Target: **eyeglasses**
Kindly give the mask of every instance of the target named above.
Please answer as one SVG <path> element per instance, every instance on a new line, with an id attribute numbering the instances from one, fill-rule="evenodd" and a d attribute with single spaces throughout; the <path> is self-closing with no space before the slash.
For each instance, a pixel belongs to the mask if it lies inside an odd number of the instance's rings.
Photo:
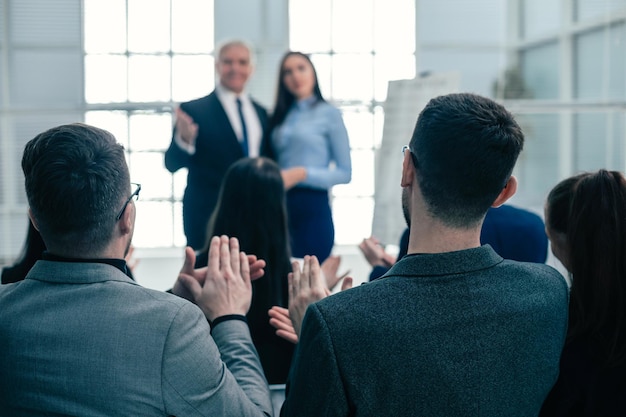
<path id="1" fill-rule="evenodd" d="M 121 209 L 118 213 L 116 217 L 116 221 L 120 220 L 127 206 L 133 198 L 138 199 L 139 193 L 141 189 L 141 184 L 137 183 L 130 183 L 136 187 L 135 191 L 134 191 L 126 201 Z"/>

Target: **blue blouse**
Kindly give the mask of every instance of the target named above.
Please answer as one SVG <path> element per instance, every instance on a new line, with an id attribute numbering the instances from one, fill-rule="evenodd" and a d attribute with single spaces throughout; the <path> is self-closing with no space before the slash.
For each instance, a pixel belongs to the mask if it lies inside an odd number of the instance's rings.
<path id="1" fill-rule="evenodd" d="M 351 179 L 351 161 L 349 140 L 340 110 L 329 104 L 312 97 L 295 103 L 289 111 L 283 123 L 273 130 L 271 138 L 273 147 L 276 153 L 280 168 L 284 169 L 302 166 L 307 170 L 307 178 L 296 186 L 320 189 L 328 189 L 337 184 L 349 183 Z"/>

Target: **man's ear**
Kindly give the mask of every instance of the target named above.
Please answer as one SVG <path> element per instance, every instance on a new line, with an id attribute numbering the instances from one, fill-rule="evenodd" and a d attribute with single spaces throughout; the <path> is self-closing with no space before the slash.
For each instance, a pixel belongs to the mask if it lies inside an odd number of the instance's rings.
<path id="1" fill-rule="evenodd" d="M 28 212 L 28 216 L 31 222 L 35 229 L 39 232 L 39 228 L 36 220 L 34 217 L 34 216 L 30 207 L 29 206 Z"/>
<path id="2" fill-rule="evenodd" d="M 508 200 L 516 193 L 517 187 L 517 180 L 515 176 L 510 176 L 507 182 L 504 187 L 500 193 L 494 201 L 491 207 L 497 208 L 504 204 Z"/>
<path id="3" fill-rule="evenodd" d="M 410 151 L 407 149 L 404 153 L 402 167 L 401 186 L 406 187 L 412 184 L 415 179 L 415 167 L 413 163 Z"/>
<path id="4" fill-rule="evenodd" d="M 131 233 L 133 229 L 135 217 L 135 206 L 134 201 L 131 205 L 130 202 L 125 209 L 122 216 L 118 222 L 118 226 L 121 234 L 125 235 Z"/>

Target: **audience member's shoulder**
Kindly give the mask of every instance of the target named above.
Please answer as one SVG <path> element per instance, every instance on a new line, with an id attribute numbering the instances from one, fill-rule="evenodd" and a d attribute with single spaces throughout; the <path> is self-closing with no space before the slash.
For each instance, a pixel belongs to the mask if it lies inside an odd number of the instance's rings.
<path id="1" fill-rule="evenodd" d="M 539 284 L 555 286 L 561 287 L 567 289 L 567 283 L 562 274 L 552 267 L 548 265 L 540 263 L 525 262 L 521 262 L 510 260 L 505 260 L 501 263 L 500 268 L 507 268 L 507 275 L 527 278 L 533 280 Z"/>
<path id="2" fill-rule="evenodd" d="M 541 225 L 542 228 L 544 223 L 538 214 L 529 210 L 522 208 L 514 206 L 508 205 L 503 205 L 497 209 L 490 209 L 487 215 L 492 215 L 500 213 L 502 217 L 509 221 L 514 221 L 530 225 Z"/>

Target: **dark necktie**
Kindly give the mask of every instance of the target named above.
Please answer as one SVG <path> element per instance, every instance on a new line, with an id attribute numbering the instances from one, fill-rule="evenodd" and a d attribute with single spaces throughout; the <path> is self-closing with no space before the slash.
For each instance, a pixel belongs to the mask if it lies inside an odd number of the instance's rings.
<path id="1" fill-rule="evenodd" d="M 248 145 L 247 129 L 246 125 L 242 110 L 242 103 L 239 97 L 237 97 L 236 102 L 242 128 L 242 140 L 241 144 L 243 151 L 245 157 L 249 156 Z"/>

